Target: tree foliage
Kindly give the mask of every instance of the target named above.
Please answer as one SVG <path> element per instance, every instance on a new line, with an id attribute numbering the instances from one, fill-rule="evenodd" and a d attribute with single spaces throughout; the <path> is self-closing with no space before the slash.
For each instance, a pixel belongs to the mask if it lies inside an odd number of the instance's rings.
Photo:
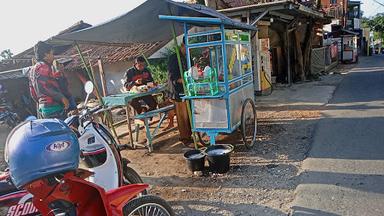
<path id="1" fill-rule="evenodd" d="M 0 61 L 8 59 L 11 59 L 13 55 L 13 53 L 9 50 L 11 49 L 5 49 L 7 50 L 3 50 L 0 54 Z"/>
<path id="2" fill-rule="evenodd" d="M 373 31 L 377 34 L 380 39 L 383 39 L 384 37 L 384 13 L 379 13 L 381 14 L 378 14 L 366 22 L 371 29 Z"/>
<path id="3" fill-rule="evenodd" d="M 361 21 L 362 25 L 363 28 L 367 28 L 370 27 L 369 24 L 370 19 L 366 17 L 362 17 Z"/>

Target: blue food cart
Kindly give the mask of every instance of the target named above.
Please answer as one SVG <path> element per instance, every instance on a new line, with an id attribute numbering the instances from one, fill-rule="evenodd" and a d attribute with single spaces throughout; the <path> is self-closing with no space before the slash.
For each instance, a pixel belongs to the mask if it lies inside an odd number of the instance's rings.
<path id="1" fill-rule="evenodd" d="M 188 70 L 183 73 L 185 92 L 184 100 L 190 100 L 191 107 L 192 127 L 193 131 L 198 133 L 200 136 L 205 135 L 209 137 L 210 144 L 214 146 L 216 138 L 219 133 L 231 133 L 240 129 L 245 146 L 249 148 L 253 146 L 256 140 L 257 124 L 254 90 L 254 77 L 252 65 L 251 32 L 257 30 L 255 27 L 248 25 L 217 18 L 195 17 L 167 16 L 158 16 L 162 19 L 180 22 L 184 25 L 184 33 Z"/>

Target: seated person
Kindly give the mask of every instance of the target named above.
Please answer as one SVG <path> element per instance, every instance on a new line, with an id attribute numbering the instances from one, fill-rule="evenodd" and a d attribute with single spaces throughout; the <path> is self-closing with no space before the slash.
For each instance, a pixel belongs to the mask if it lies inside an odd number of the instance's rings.
<path id="1" fill-rule="evenodd" d="M 137 57 L 135 60 L 134 66 L 126 71 L 124 77 L 125 81 L 124 85 L 125 89 L 129 91 L 132 87 L 137 86 L 146 85 L 150 83 L 153 83 L 153 79 L 151 74 L 149 70 L 146 68 L 145 63 L 145 59 L 142 57 Z M 153 96 L 149 95 L 148 96 L 144 96 L 139 98 L 133 99 L 130 104 L 135 110 L 139 115 L 143 112 L 150 111 L 156 109 L 157 105 L 157 103 Z M 145 104 L 148 105 L 149 109 L 147 109 L 141 105 L 140 100 L 144 101 Z"/>

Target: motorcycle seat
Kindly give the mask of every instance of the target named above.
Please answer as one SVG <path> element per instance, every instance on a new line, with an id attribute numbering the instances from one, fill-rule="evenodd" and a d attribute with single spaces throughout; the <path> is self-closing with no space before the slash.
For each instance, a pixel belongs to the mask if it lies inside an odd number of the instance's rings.
<path id="1" fill-rule="evenodd" d="M 19 191 L 14 185 L 6 180 L 2 180 L 1 182 L 0 180 L 0 197 L 5 195 L 11 193 Z"/>
<path id="2" fill-rule="evenodd" d="M 12 183 L 9 179 L 9 175 L 6 173 L 0 173 L 0 197 L 7 194 L 15 192 L 19 191 L 18 190 Z"/>

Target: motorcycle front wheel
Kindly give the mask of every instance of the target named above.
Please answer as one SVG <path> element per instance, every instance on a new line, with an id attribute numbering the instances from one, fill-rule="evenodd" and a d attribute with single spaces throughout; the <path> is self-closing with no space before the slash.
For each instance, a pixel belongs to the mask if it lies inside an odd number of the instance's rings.
<path id="1" fill-rule="evenodd" d="M 173 216 L 175 215 L 170 205 L 164 200 L 158 197 L 150 195 L 146 195 L 132 200 L 124 206 L 123 211 L 123 215 L 126 216 Z"/>
<path id="2" fill-rule="evenodd" d="M 137 184 L 144 183 L 143 181 L 139 175 L 135 170 L 130 167 L 129 167 L 126 165 L 125 164 L 123 168 L 124 184 Z"/>

